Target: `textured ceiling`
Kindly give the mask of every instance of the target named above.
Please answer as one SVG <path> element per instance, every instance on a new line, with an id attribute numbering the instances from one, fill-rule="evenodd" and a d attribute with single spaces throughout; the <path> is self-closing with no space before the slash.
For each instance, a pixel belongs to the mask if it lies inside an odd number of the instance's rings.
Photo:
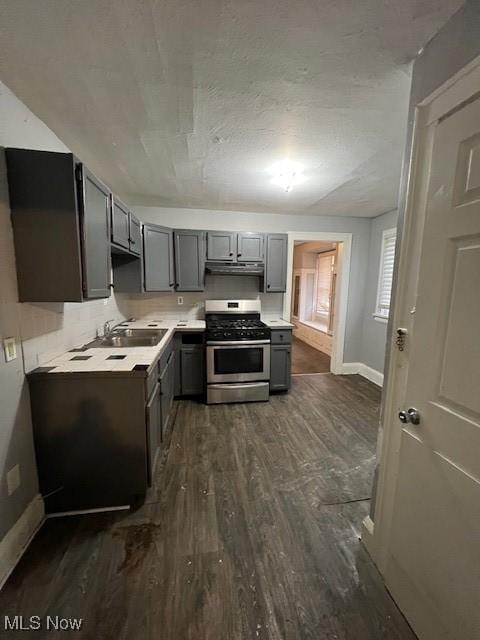
<path id="1" fill-rule="evenodd" d="M 409 88 L 409 63 L 416 53 L 463 3 L 456 0 L 0 0 L 0 78 L 80 157 L 119 194 L 132 204 L 304 214 L 373 216 L 395 207 L 404 142 Z M 287 194 L 270 182 L 269 167 L 286 156 L 303 164 L 307 180 Z"/>

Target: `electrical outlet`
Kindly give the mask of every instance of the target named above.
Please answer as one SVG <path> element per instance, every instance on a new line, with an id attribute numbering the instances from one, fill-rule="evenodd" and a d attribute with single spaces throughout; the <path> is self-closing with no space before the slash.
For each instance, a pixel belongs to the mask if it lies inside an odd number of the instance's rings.
<path id="1" fill-rule="evenodd" d="M 6 362 L 12 361 L 17 358 L 16 342 L 14 337 L 3 339 L 5 358 Z"/>
<path id="2" fill-rule="evenodd" d="M 7 482 L 7 491 L 9 496 L 13 494 L 17 490 L 21 483 L 20 468 L 18 463 L 7 472 L 6 478 Z"/>
<path id="3" fill-rule="evenodd" d="M 177 304 L 179 305 L 183 305 L 184 301 L 183 296 L 178 296 L 177 299 Z"/>

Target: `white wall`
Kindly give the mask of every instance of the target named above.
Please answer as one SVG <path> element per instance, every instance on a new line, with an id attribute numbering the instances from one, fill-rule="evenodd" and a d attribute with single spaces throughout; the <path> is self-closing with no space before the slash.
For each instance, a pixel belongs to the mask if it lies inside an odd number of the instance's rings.
<path id="1" fill-rule="evenodd" d="M 383 374 L 385 355 L 385 348 L 387 336 L 387 322 L 373 317 L 376 307 L 376 303 L 382 241 L 382 235 L 384 230 L 396 227 L 399 213 L 395 210 L 372 219 L 371 224 L 367 276 L 367 284 L 365 292 L 365 302 L 362 343 L 362 363 Z"/>
<path id="2" fill-rule="evenodd" d="M 195 209 L 177 209 L 154 207 L 136 207 L 131 208 L 141 220 L 178 228 L 188 228 L 230 230 L 245 230 L 275 232 L 299 232 L 303 231 L 342 232 L 352 233 L 352 248 L 349 292 L 344 356 L 346 362 L 360 362 L 362 354 L 364 303 L 371 221 L 363 218 L 287 215 L 218 211 Z M 267 299 L 272 294 L 265 294 Z"/>
<path id="3" fill-rule="evenodd" d="M 31 422 L 28 389 L 24 373 L 70 348 L 91 338 L 107 319 L 122 320 L 127 307 L 124 299 L 112 297 L 107 301 L 94 301 L 86 303 L 48 304 L 18 304 L 16 272 L 4 154 L 0 152 L 0 338 L 16 337 L 19 358 L 11 362 L 5 362 L 3 350 L 0 354 L 0 540 L 17 520 L 38 491 Z M 55 151 L 68 151 L 58 138 L 0 82 L 0 147 L 12 146 Z M 21 485 L 11 496 L 7 495 L 6 474 L 16 463 L 20 465 Z"/>

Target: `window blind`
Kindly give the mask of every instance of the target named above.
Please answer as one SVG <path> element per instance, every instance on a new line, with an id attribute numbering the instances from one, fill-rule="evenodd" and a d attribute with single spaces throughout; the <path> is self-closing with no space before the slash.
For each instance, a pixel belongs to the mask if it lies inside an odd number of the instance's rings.
<path id="1" fill-rule="evenodd" d="M 383 242 L 377 300 L 377 314 L 388 317 L 390 308 L 391 293 L 393 278 L 393 273 L 395 253 L 396 233 L 394 230 L 393 232 L 385 232 L 383 236 Z"/>
<path id="2" fill-rule="evenodd" d="M 317 279 L 316 296 L 315 309 L 317 313 L 328 313 L 330 310 L 330 302 L 332 279 L 333 255 L 325 256 L 319 255 L 317 258 Z"/>

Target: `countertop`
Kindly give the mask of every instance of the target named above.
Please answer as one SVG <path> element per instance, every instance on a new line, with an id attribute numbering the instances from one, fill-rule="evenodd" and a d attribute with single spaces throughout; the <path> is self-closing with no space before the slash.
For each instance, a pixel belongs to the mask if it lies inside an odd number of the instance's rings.
<path id="1" fill-rule="evenodd" d="M 269 327 L 273 329 L 290 329 L 295 328 L 293 324 L 277 316 L 265 316 L 261 315 L 261 320 Z"/>
<path id="2" fill-rule="evenodd" d="M 157 345 L 149 347 L 103 347 L 83 349 L 81 345 L 55 358 L 32 372 L 65 373 L 90 372 L 129 372 L 139 365 L 145 366 L 147 371 L 160 356 L 176 332 L 200 332 L 205 330 L 205 322 L 201 320 L 183 320 L 171 319 L 167 320 L 148 318 L 123 322 L 116 326 L 127 328 L 133 328 L 142 329 L 151 328 L 168 329 L 166 333 Z M 125 356 L 120 359 L 114 359 L 119 356 Z"/>
<path id="3" fill-rule="evenodd" d="M 159 319 L 149 317 L 131 321 L 125 321 L 116 326 L 127 328 L 145 329 L 150 328 L 168 329 L 166 333 L 157 345 L 149 347 L 102 347 L 85 349 L 80 345 L 55 358 L 32 372 L 61 373 L 98 372 L 128 372 L 139 366 L 145 366 L 147 371 L 158 359 L 176 332 L 201 332 L 205 330 L 205 320 L 199 320 Z M 276 316 L 261 316 L 262 321 L 269 327 L 273 329 L 291 329 L 294 325 Z"/>

